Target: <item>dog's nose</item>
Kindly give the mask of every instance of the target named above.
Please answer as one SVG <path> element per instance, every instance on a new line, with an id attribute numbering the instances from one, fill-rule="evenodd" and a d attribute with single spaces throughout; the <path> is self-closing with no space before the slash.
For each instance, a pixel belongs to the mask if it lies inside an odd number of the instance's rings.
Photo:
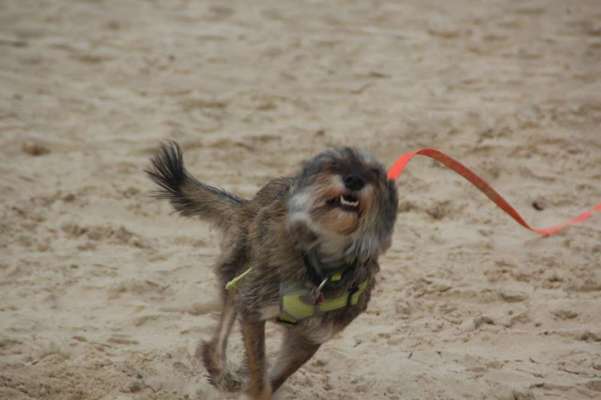
<path id="1" fill-rule="evenodd" d="M 354 191 L 358 191 L 362 189 L 364 187 L 365 183 L 362 178 L 356 175 L 348 175 L 343 178 L 343 181 L 346 187 L 350 190 Z"/>

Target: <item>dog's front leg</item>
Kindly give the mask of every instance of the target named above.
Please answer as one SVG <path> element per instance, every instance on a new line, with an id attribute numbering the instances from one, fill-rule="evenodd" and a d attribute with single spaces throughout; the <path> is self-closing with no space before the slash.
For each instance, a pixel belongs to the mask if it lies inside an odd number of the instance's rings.
<path id="1" fill-rule="evenodd" d="M 301 335 L 291 330 L 287 330 L 276 362 L 270 374 L 270 381 L 274 393 L 285 381 L 289 377 L 311 358 L 321 346 L 312 342 Z"/>
<path id="2" fill-rule="evenodd" d="M 249 377 L 249 384 L 247 392 L 250 399 L 255 400 L 271 400 L 272 396 L 271 386 L 266 377 L 265 337 L 265 321 L 254 321 L 242 320 L 241 325 L 244 344 L 246 352 L 246 359 L 248 367 Z"/>

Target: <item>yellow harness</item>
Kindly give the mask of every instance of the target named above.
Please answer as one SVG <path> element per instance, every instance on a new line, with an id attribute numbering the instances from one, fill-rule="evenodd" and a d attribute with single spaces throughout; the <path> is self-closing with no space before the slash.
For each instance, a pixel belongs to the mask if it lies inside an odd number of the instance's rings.
<path id="1" fill-rule="evenodd" d="M 282 285 L 280 292 L 280 313 L 278 320 L 281 322 L 294 324 L 304 319 L 319 315 L 344 308 L 348 306 L 355 306 L 367 287 L 368 282 L 366 279 L 356 287 L 343 293 L 342 295 L 331 298 L 326 298 L 322 296 L 315 296 L 314 291 L 303 287 L 291 288 Z"/>
<path id="2" fill-rule="evenodd" d="M 329 282 L 336 282 L 342 280 L 342 273 L 338 272 L 323 280 L 319 287 L 312 289 L 298 283 L 282 283 L 280 286 L 280 313 L 277 320 L 284 323 L 295 324 L 302 320 L 329 312 L 357 305 L 362 295 L 365 291 L 368 285 L 367 279 L 339 296 L 331 298 L 325 298 L 321 292 L 322 287 Z M 253 268 L 248 269 L 228 282 L 225 286 L 226 290 L 233 290 L 237 288 L 241 280 L 251 272 Z"/>

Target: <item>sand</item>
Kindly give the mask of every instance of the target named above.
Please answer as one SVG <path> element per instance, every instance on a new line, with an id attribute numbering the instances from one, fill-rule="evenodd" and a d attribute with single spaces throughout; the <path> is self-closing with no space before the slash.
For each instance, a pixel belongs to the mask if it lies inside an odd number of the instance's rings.
<path id="1" fill-rule="evenodd" d="M 270 177 L 294 172 L 300 161 L 331 145 L 352 145 L 367 149 L 388 165 L 403 152 L 429 145 L 448 152 L 481 173 L 537 227 L 559 223 L 601 201 L 601 3 L 597 0 L 455 1 L 234 1 L 2 0 L 0 10 L 0 399 L 15 400 L 236 399 L 213 390 L 193 354 L 199 339 L 210 337 L 218 311 L 216 282 L 210 268 L 217 253 L 218 237 L 206 224 L 172 215 L 169 205 L 149 198 L 152 186 L 142 172 L 161 140 L 175 139 L 183 145 L 189 169 L 200 178 L 248 197 Z M 383 259 L 378 288 L 367 312 L 320 350 L 316 357 L 285 384 L 277 399 L 601 399 L 601 215 L 552 238 L 542 239 L 518 226 L 463 180 L 428 159 L 414 160 L 398 184 L 401 199 L 393 246 Z M 234 369 L 243 355 L 237 333 L 230 349 Z M 279 330 L 269 326 L 272 357 Z"/>

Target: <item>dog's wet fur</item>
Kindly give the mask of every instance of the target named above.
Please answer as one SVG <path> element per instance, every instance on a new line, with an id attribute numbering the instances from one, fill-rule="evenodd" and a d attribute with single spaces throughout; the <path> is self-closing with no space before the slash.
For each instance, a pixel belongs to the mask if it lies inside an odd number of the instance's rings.
<path id="1" fill-rule="evenodd" d="M 212 223 L 222 231 L 221 253 L 215 268 L 220 284 L 223 306 L 219 324 L 212 339 L 199 347 L 199 353 L 213 383 L 223 388 L 231 378 L 225 366 L 228 335 L 236 319 L 240 321 L 246 356 L 248 378 L 247 395 L 254 400 L 268 400 L 287 378 L 312 357 L 321 345 L 343 329 L 367 307 L 379 268 L 378 259 L 390 246 L 396 215 L 398 196 L 394 182 L 388 180 L 383 166 L 368 154 L 349 147 L 324 151 L 304 163 L 296 175 L 270 180 L 253 198 L 248 200 L 201 182 L 190 175 L 184 167 L 182 153 L 178 144 L 171 142 L 163 145 L 146 172 L 160 188 L 157 197 L 169 200 L 176 211 L 185 216 L 197 216 Z M 284 339 L 277 360 L 269 372 L 265 358 L 265 322 L 279 317 L 280 289 L 281 282 L 311 282 L 303 255 L 311 252 L 324 266 L 346 263 L 357 265 L 336 288 L 324 287 L 325 298 L 337 296 L 367 280 L 367 288 L 357 304 L 302 320 L 293 325 L 285 325 Z M 248 269 L 253 268 L 240 282 L 236 290 L 226 291 L 225 284 Z"/>

